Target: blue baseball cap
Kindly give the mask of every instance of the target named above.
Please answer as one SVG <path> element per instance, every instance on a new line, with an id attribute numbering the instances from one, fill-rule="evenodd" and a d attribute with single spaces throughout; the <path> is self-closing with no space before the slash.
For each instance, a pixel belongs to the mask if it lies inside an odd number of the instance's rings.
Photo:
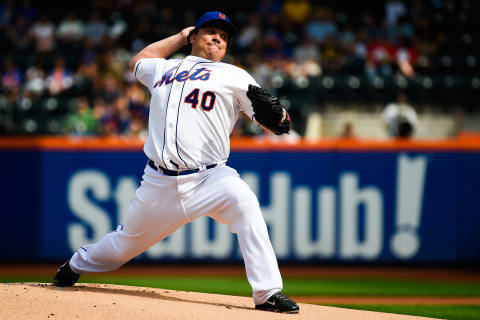
<path id="1" fill-rule="evenodd" d="M 211 25 L 212 26 L 218 26 L 223 28 L 228 34 L 230 39 L 237 33 L 237 29 L 225 14 L 221 12 L 215 11 L 210 12 L 206 12 L 202 17 L 201 16 L 195 25 L 195 30 L 193 31 L 197 31 L 202 27 Z"/>

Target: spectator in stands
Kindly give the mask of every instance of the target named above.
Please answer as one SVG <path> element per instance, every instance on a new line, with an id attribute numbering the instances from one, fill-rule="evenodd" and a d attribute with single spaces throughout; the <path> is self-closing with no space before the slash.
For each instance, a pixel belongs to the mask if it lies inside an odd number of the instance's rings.
<path id="1" fill-rule="evenodd" d="M 72 71 L 66 67 L 65 63 L 65 59 L 61 56 L 57 56 L 55 59 L 54 66 L 53 70 L 51 71 L 46 80 L 48 91 L 51 95 L 57 95 L 68 89 L 72 87 L 74 81 Z"/>
<path id="2" fill-rule="evenodd" d="M 342 71 L 348 74 L 355 74 L 359 75 L 364 73 L 366 69 L 365 65 L 367 58 L 367 37 L 365 29 L 361 28 L 355 31 L 348 26 L 344 26 L 340 34 L 338 41 L 338 45 L 342 53 L 344 60 L 342 67 Z"/>
<path id="3" fill-rule="evenodd" d="M 121 14 L 119 12 L 115 12 L 117 13 L 114 13 L 112 19 L 113 21 L 108 34 L 110 38 L 118 41 L 123 34 L 127 31 L 128 25 Z"/>
<path id="4" fill-rule="evenodd" d="M 310 37 L 303 36 L 296 47 L 293 50 L 293 57 L 296 63 L 302 63 L 305 61 L 311 61 L 309 60 L 320 62 L 321 58 L 321 50 L 314 42 Z"/>
<path id="5" fill-rule="evenodd" d="M 407 14 L 407 8 L 403 2 L 404 1 L 398 0 L 387 0 L 385 3 L 385 21 L 387 26 L 389 27 L 397 25 L 398 19 Z"/>
<path id="6" fill-rule="evenodd" d="M 387 27 L 386 30 L 388 37 L 391 41 L 395 43 L 397 40 L 403 37 L 411 39 L 414 39 L 415 35 L 415 28 L 410 17 L 408 16 L 401 16 L 403 17 L 399 18 L 398 23 L 394 25 L 390 26 Z"/>
<path id="7" fill-rule="evenodd" d="M 101 123 L 101 134 L 105 136 L 115 137 L 119 135 L 119 127 L 118 123 L 112 114 L 108 113 L 102 118 Z"/>
<path id="8" fill-rule="evenodd" d="M 385 34 L 378 34 L 375 38 L 371 38 L 371 41 L 367 45 L 367 52 L 366 73 L 369 78 L 372 79 L 376 77 L 392 77 L 394 73 L 395 53 L 395 46 L 386 38 Z"/>
<path id="9" fill-rule="evenodd" d="M 131 113 L 132 117 L 142 119 L 146 123 L 148 118 L 149 106 L 147 100 L 148 100 L 144 89 L 135 83 L 133 83 L 125 90 L 129 103 L 129 109 Z"/>
<path id="10" fill-rule="evenodd" d="M 69 115 L 66 119 L 64 127 L 65 133 L 71 135 L 95 135 L 97 132 L 97 123 L 91 108 L 90 108 L 88 100 L 85 96 L 80 96 L 76 101 L 76 105 L 75 112 Z"/>
<path id="11" fill-rule="evenodd" d="M 14 12 L 15 11 L 14 6 L 14 2 L 13 0 L 9 0 L 2 3 L 0 3 L 0 27 L 7 26 L 11 23 Z"/>
<path id="12" fill-rule="evenodd" d="M 252 14 L 248 19 L 248 23 L 241 29 L 238 35 L 235 39 L 235 43 L 240 52 L 245 52 L 254 42 L 257 39 L 261 36 L 262 30 L 261 17 L 257 14 Z"/>
<path id="13" fill-rule="evenodd" d="M 303 26 L 307 19 L 312 9 L 312 6 L 309 0 L 286 0 L 283 2 L 282 9 L 283 15 L 296 26 Z"/>
<path id="14" fill-rule="evenodd" d="M 18 9 L 18 15 L 24 17 L 28 24 L 30 24 L 37 16 L 38 12 L 37 8 L 33 3 L 32 1 L 28 0 L 24 0 L 21 5 Z"/>
<path id="15" fill-rule="evenodd" d="M 74 13 L 68 13 L 65 18 L 59 25 L 56 31 L 57 37 L 61 40 L 67 42 L 77 42 L 82 40 L 85 34 L 85 26 L 83 22 L 79 19 L 77 17 Z"/>
<path id="16" fill-rule="evenodd" d="M 3 72 L 1 81 L 3 89 L 8 93 L 6 94 L 12 94 L 16 95 L 20 90 L 23 83 L 23 75 L 12 58 L 7 58 L 5 65 L 5 71 Z"/>
<path id="17" fill-rule="evenodd" d="M 93 111 L 93 115 L 96 120 L 98 125 L 97 129 L 98 135 L 110 135 L 117 136 L 117 123 L 114 116 L 114 109 L 112 105 L 107 105 L 104 100 L 100 97 L 96 97 L 94 101 Z"/>
<path id="18" fill-rule="evenodd" d="M 306 35 L 312 39 L 316 43 L 320 45 L 326 43 L 328 39 L 337 35 L 338 30 L 334 20 L 333 21 L 332 12 L 328 8 L 322 7 L 318 7 L 313 10 L 311 18 L 307 21 L 305 25 L 305 29 Z"/>
<path id="19" fill-rule="evenodd" d="M 105 36 L 108 35 L 108 30 L 109 28 L 107 24 L 101 17 L 99 11 L 93 11 L 91 14 L 89 19 L 85 27 L 85 36 L 87 41 L 96 47 L 100 45 Z"/>
<path id="20" fill-rule="evenodd" d="M 304 77 L 314 77 L 318 76 L 322 73 L 322 69 L 318 60 L 314 59 L 308 59 L 301 61 L 290 60 L 286 67 L 287 69 L 288 75 L 294 79 L 298 79 Z"/>
<path id="21" fill-rule="evenodd" d="M 128 135 L 128 132 L 132 118 L 129 108 L 129 104 L 128 97 L 122 95 L 117 98 L 114 104 L 114 118 L 118 125 L 118 130 L 120 135 Z"/>
<path id="22" fill-rule="evenodd" d="M 114 104 L 120 95 L 119 86 L 119 82 L 115 75 L 111 73 L 108 73 L 103 79 L 103 84 L 99 93 L 99 94 L 107 105 Z"/>
<path id="23" fill-rule="evenodd" d="M 80 59 L 84 50 L 83 45 L 83 41 L 85 33 L 85 26 L 83 22 L 73 13 L 68 13 L 66 17 L 62 20 L 56 30 L 56 32 L 58 43 L 58 50 L 59 54 L 63 55 L 69 63 L 74 63 Z"/>
<path id="24" fill-rule="evenodd" d="M 16 56 L 22 56 L 30 54 L 32 42 L 32 38 L 30 30 L 30 26 L 27 24 L 27 20 L 22 16 L 18 16 L 15 21 L 15 24 L 12 26 L 8 26 L 6 30 L 6 35 L 9 41 L 13 48 L 13 54 Z"/>
<path id="25" fill-rule="evenodd" d="M 379 37 L 386 37 L 387 32 L 386 31 L 378 20 L 378 17 L 374 17 L 371 13 L 367 12 L 366 12 L 362 14 L 361 19 L 361 28 L 363 28 L 364 29 L 366 33 L 367 39 L 375 39 Z"/>
<path id="26" fill-rule="evenodd" d="M 270 29 L 265 32 L 263 40 L 262 38 L 263 44 L 263 54 L 266 59 L 282 59 L 287 57 L 291 55 L 290 49 L 285 42 L 281 33 L 274 29 Z"/>
<path id="27" fill-rule="evenodd" d="M 277 15 L 281 12 L 282 8 L 281 1 L 277 0 L 260 0 L 255 11 L 259 13 L 264 17 L 268 17 L 272 15 Z"/>
<path id="28" fill-rule="evenodd" d="M 128 130 L 126 130 L 126 136 L 127 136 L 138 138 L 144 140 L 147 138 L 148 134 L 148 130 L 145 126 L 141 119 L 135 118 L 133 118 L 130 123 L 129 126 Z"/>
<path id="29" fill-rule="evenodd" d="M 339 137 L 343 139 L 351 139 L 355 138 L 354 127 L 353 123 L 350 121 L 348 121 L 344 123 L 344 124 L 342 132 L 341 132 Z"/>
<path id="30" fill-rule="evenodd" d="M 411 77 L 415 75 L 415 66 L 419 57 L 419 53 L 417 49 L 414 45 L 410 38 L 402 37 L 401 38 L 398 45 L 396 46 L 394 55 L 395 61 L 398 67 L 398 69 L 402 74 L 406 76 Z"/>
<path id="31" fill-rule="evenodd" d="M 93 102 L 93 115 L 99 125 L 98 129 L 98 133 L 101 133 L 101 126 L 100 128 L 101 121 L 106 113 L 106 106 L 103 100 L 103 99 L 100 98 L 96 96 Z"/>
<path id="32" fill-rule="evenodd" d="M 100 78 L 97 64 L 94 59 L 90 60 L 91 59 L 84 59 L 79 63 L 75 77 L 75 86 L 79 93 L 80 94 L 93 94 L 94 89 L 101 86 L 100 82 Z"/>
<path id="33" fill-rule="evenodd" d="M 418 122 L 417 114 L 413 106 L 408 103 L 408 97 L 404 91 L 399 91 L 395 102 L 387 104 L 382 114 L 382 119 L 386 127 L 389 137 L 396 138 L 410 138 L 414 135 Z"/>
<path id="34" fill-rule="evenodd" d="M 275 70 L 274 69 L 273 62 L 270 60 L 264 61 L 259 53 L 254 52 L 250 52 L 245 55 L 245 62 L 248 67 L 253 78 L 264 88 L 269 89 L 272 87 L 271 82 L 272 75 Z"/>
<path id="35" fill-rule="evenodd" d="M 37 53 L 47 53 L 53 51 L 55 48 L 56 43 L 55 40 L 55 27 L 52 21 L 50 21 L 46 14 L 42 14 L 39 20 L 35 22 L 32 26 L 31 30 L 34 40 L 35 38 L 36 49 L 35 47 Z"/>
<path id="36" fill-rule="evenodd" d="M 26 72 L 26 82 L 25 87 L 26 91 L 26 95 L 30 96 L 36 99 L 42 97 L 46 89 L 46 76 L 43 64 L 41 60 L 37 60 L 36 64 L 29 67 Z"/>
<path id="37" fill-rule="evenodd" d="M 343 52 L 336 41 L 332 41 L 328 40 L 323 46 L 322 53 L 322 67 L 324 72 L 328 74 L 334 74 L 338 72 L 342 69 L 346 62 L 346 58 Z"/>

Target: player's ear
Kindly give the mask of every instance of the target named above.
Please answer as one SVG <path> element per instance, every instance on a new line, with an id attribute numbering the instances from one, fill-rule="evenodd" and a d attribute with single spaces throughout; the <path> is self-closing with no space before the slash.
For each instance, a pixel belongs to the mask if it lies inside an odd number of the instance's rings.
<path id="1" fill-rule="evenodd" d="M 191 46 L 194 42 L 196 38 L 197 32 L 197 30 L 193 29 L 195 30 L 190 31 L 190 32 L 187 39 L 188 41 L 188 45 Z"/>

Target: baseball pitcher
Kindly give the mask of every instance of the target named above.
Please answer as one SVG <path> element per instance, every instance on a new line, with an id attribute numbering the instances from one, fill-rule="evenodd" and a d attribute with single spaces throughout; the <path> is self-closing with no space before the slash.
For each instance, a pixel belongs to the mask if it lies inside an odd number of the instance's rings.
<path id="1" fill-rule="evenodd" d="M 131 203 L 126 220 L 116 230 L 105 235 L 99 242 L 81 247 L 58 271 L 53 281 L 54 286 L 73 286 L 82 274 L 88 272 L 104 272 L 116 269 L 186 224 L 202 216 L 208 216 L 221 223 L 228 224 L 232 232 L 237 234 L 256 309 L 288 313 L 299 313 L 298 305 L 282 293 L 282 279 L 257 198 L 234 169 L 226 165 L 230 150 L 230 135 L 240 112 L 244 112 L 255 122 L 278 135 L 288 133 L 290 129 L 290 118 L 278 99 L 262 89 L 246 71 L 235 66 L 221 62 L 237 30 L 225 14 L 218 12 L 206 12 L 194 26 L 186 28 L 179 33 L 147 46 L 130 61 L 130 69 L 138 80 L 149 89 L 151 96 L 149 119 L 149 134 L 144 146 L 144 151 L 148 159 L 141 182 Z M 183 59 L 166 59 L 185 45 L 191 45 L 191 54 Z"/>

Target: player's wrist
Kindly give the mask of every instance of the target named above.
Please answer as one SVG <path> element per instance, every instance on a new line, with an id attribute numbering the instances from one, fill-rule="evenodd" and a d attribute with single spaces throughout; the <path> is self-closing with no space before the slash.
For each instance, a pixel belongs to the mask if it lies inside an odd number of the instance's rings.
<path id="1" fill-rule="evenodd" d="M 282 117 L 280 123 L 283 123 L 287 118 L 287 114 L 286 110 L 282 108 Z"/>

